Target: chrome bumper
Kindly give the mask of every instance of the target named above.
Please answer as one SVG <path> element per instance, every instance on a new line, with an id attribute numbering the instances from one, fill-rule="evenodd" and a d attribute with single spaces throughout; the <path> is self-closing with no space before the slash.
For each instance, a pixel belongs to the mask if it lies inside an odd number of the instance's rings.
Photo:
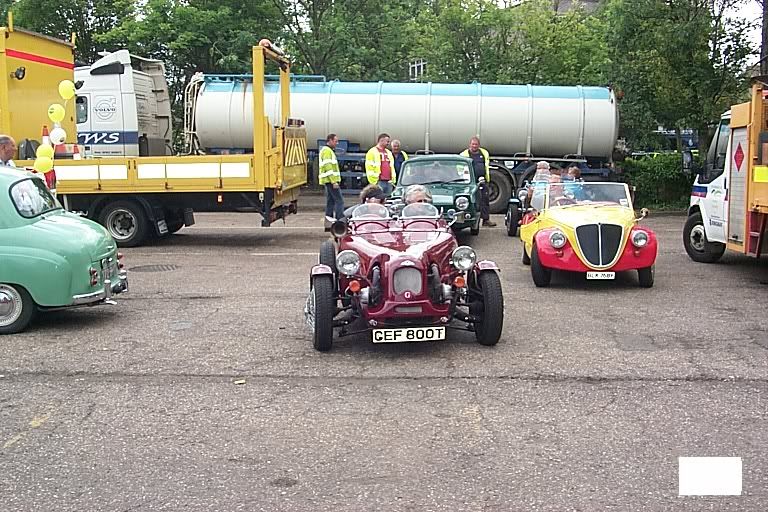
<path id="1" fill-rule="evenodd" d="M 121 269 L 118 274 L 116 282 L 112 283 L 113 279 L 106 279 L 104 282 L 104 288 L 100 291 L 79 295 L 74 295 L 72 305 L 82 305 L 99 303 L 101 302 L 114 304 L 114 301 L 111 300 L 112 296 L 128 291 L 128 286 L 127 271 Z"/>

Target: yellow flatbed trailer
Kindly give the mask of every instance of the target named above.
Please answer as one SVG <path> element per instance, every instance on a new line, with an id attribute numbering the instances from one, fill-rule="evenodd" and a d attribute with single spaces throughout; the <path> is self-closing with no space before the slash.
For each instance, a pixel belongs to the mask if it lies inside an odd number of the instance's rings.
<path id="1" fill-rule="evenodd" d="M 194 223 L 193 211 L 217 212 L 246 211 L 261 213 L 263 227 L 296 211 L 300 188 L 307 180 L 306 133 L 302 120 L 290 119 L 290 62 L 281 54 L 268 47 L 256 46 L 252 49 L 254 84 L 253 90 L 254 120 L 254 154 L 201 156 L 110 158 L 55 161 L 57 196 L 66 209 L 81 212 L 105 226 L 120 245 L 128 247 L 140 245 L 150 237 L 164 237 Z M 280 67 L 281 116 L 280 125 L 272 127 L 265 112 L 263 86 L 266 61 L 272 61 Z M 32 161 L 22 163 L 31 167 Z"/>

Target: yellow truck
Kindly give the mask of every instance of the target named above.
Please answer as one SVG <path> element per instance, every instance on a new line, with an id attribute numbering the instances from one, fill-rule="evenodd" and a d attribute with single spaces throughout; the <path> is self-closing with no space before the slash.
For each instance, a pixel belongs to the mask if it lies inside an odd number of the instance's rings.
<path id="1" fill-rule="evenodd" d="M 751 101 L 732 106 L 730 110 L 722 115 L 718 129 L 713 138 L 703 169 L 699 169 L 693 185 L 688 215 L 683 234 L 683 242 L 688 255 L 695 261 L 709 263 L 719 260 L 726 250 L 759 258 L 768 248 L 768 140 L 768 84 L 756 80 L 751 89 Z M 684 169 L 692 169 L 692 158 L 690 153 L 684 153 Z"/>
<path id="2" fill-rule="evenodd" d="M 202 156 L 160 156 L 93 158 L 76 160 L 55 159 L 57 197 L 66 209 L 78 212 L 104 225 L 120 246 L 129 247 L 141 245 L 150 238 L 167 236 L 194 223 L 194 211 L 216 212 L 247 211 L 261 213 L 263 226 L 268 226 L 276 220 L 296 212 L 300 186 L 307 181 L 306 133 L 303 121 L 290 118 L 290 61 L 269 43 L 252 48 L 254 86 L 249 94 L 253 94 L 253 154 Z M 267 62 L 276 63 L 280 73 L 280 117 L 278 126 L 272 126 L 265 112 L 264 85 Z M 32 166 L 33 161 L 15 162 L 20 166 Z"/>
<path id="3" fill-rule="evenodd" d="M 71 42 L 56 39 L 14 27 L 12 15 L 9 14 L 7 27 L 0 27 L 0 133 L 12 136 L 19 147 L 18 159 L 30 158 L 34 159 L 36 146 L 28 141 L 40 141 L 43 127 L 53 128 L 47 114 L 48 106 L 53 103 L 61 103 L 58 87 L 61 80 L 74 80 L 74 36 Z M 75 110 L 74 101 L 65 104 L 65 117 L 61 124 L 68 136 L 67 141 L 76 142 Z"/>

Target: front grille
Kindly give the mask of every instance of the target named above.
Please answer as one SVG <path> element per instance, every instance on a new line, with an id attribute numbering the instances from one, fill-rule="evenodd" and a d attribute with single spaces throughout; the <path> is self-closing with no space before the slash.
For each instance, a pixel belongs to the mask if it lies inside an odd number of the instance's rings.
<path id="1" fill-rule="evenodd" d="M 576 234 L 579 247 L 585 259 L 592 265 L 597 267 L 610 265 L 616 257 L 621 245 L 623 237 L 623 229 L 620 225 L 610 224 L 589 224 L 580 226 L 576 228 Z"/>
<path id="2" fill-rule="evenodd" d="M 422 289 L 422 275 L 420 270 L 412 267 L 404 267 L 396 270 L 394 274 L 394 280 L 393 285 L 395 294 L 401 294 L 407 291 L 409 291 L 417 295 L 421 293 Z"/>

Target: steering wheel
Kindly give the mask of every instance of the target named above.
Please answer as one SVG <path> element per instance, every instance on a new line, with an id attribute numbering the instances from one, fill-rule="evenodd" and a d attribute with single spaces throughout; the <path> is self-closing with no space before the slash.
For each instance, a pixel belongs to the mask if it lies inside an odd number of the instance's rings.
<path id="1" fill-rule="evenodd" d="M 559 196 L 555 198 L 554 203 L 556 206 L 561 206 L 573 204 L 576 204 L 576 201 L 571 197 L 561 196 Z"/>

